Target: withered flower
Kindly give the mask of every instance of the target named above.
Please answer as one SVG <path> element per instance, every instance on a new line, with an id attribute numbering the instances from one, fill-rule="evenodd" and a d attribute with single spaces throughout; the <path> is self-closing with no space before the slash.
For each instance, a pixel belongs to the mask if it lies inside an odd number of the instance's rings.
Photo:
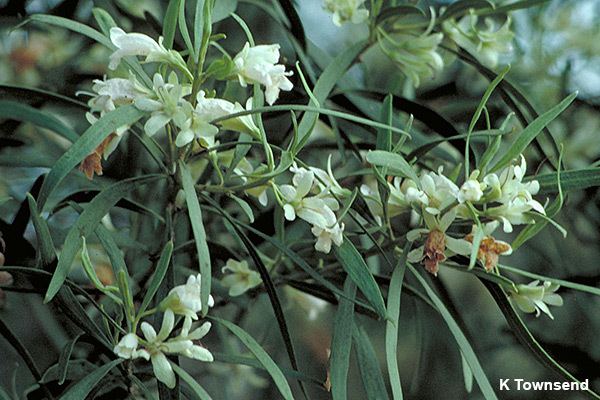
<path id="1" fill-rule="evenodd" d="M 477 257 L 484 265 L 486 271 L 490 272 L 497 266 L 500 255 L 509 255 L 512 251 L 511 245 L 503 241 L 497 240 L 491 236 L 485 236 L 481 241 L 478 252 Z M 473 235 L 472 233 L 465 236 L 465 240 L 471 243 L 473 242 Z"/>
<path id="2" fill-rule="evenodd" d="M 446 248 L 446 237 L 445 233 L 437 229 L 430 231 L 425 242 L 424 247 L 422 263 L 423 263 L 427 271 L 436 277 L 439 269 L 439 263 L 445 261 L 446 257 L 444 253 Z"/>
<path id="3" fill-rule="evenodd" d="M 78 169 L 83 172 L 89 180 L 93 180 L 94 174 L 101 176 L 103 174 L 103 170 L 101 161 L 104 153 L 113 139 L 117 137 L 116 133 L 111 133 L 108 137 L 103 140 L 99 146 L 82 161 Z"/>

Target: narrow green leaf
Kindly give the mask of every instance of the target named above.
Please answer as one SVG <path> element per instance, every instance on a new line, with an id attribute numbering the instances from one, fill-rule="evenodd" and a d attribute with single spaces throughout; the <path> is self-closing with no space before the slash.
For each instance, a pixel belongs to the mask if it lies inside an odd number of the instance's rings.
<path id="1" fill-rule="evenodd" d="M 169 267 L 173 250 L 173 242 L 169 240 L 162 252 L 150 281 L 148 288 L 141 305 L 138 311 L 138 315 L 142 315 L 150 304 L 154 296 L 158 290 L 164 278 Z"/>
<path id="2" fill-rule="evenodd" d="M 203 16 L 203 12 L 204 6 L 206 1 L 212 1 L 210 0 L 196 0 L 196 6 L 195 13 L 193 30 L 194 34 L 194 54 L 198 55 L 200 51 L 201 44 L 203 39 L 203 29 L 204 25 Z"/>
<path id="3" fill-rule="evenodd" d="M 470 141 L 471 135 L 480 117 L 483 110 L 493 91 L 504 78 L 510 69 L 510 65 L 507 65 L 504 70 L 500 72 L 496 78 L 489 84 L 472 118 L 468 128 L 466 142 L 464 158 L 465 156 L 465 179 L 468 179 L 470 172 Z"/>
<path id="4" fill-rule="evenodd" d="M 208 318 L 221 324 L 234 334 L 254 355 L 258 360 L 262 364 L 273 379 L 282 396 L 286 400 L 293 400 L 293 397 L 291 389 L 281 370 L 264 349 L 248 333 L 238 326 L 230 322 L 210 315 Z"/>
<path id="5" fill-rule="evenodd" d="M 212 398 L 206 391 L 192 376 L 188 374 L 185 370 L 175 363 L 171 362 L 171 365 L 174 371 L 183 381 L 187 383 L 199 400 L 212 400 Z"/>
<path id="6" fill-rule="evenodd" d="M 377 130 L 376 147 L 377 150 L 390 151 L 392 150 L 392 132 L 388 129 L 381 128 Z M 381 122 L 386 124 L 392 127 L 393 121 L 393 95 L 389 94 L 385 99 L 382 106 L 381 118 Z"/>
<path id="7" fill-rule="evenodd" d="M 388 396 L 377 356 L 368 335 L 365 330 L 361 327 L 354 326 L 353 336 L 356 350 L 358 364 L 363 383 L 368 400 L 389 400 Z M 393 398 L 396 400 L 401 400 L 401 398 Z"/>
<path id="8" fill-rule="evenodd" d="M 216 0 L 214 6 L 212 13 L 212 23 L 218 22 L 228 17 L 236 11 L 238 4 L 238 0 Z"/>
<path id="9" fill-rule="evenodd" d="M 355 283 L 381 318 L 386 318 L 386 311 L 384 301 L 378 286 L 375 280 L 363 258 L 349 239 L 345 236 L 342 245 L 338 247 L 334 247 L 336 257 L 350 277 Z"/>
<path id="10" fill-rule="evenodd" d="M 316 99 L 322 104 L 326 99 L 335 86 L 338 81 L 346 72 L 351 66 L 362 51 L 368 46 L 363 40 L 345 50 L 334 59 L 325 69 L 316 83 L 313 92 Z M 297 152 L 302 148 L 307 141 L 318 118 L 318 113 L 305 113 L 298 127 L 299 135 L 299 145 L 293 151 Z M 318 107 L 319 105 L 311 101 L 309 105 Z"/>
<path id="11" fill-rule="evenodd" d="M 102 8 L 94 7 L 92 11 L 94 17 L 103 34 L 108 37 L 110 33 L 110 29 L 117 25 L 111 15 Z"/>
<path id="12" fill-rule="evenodd" d="M 248 203 L 244 200 L 232 194 L 229 197 L 233 199 L 240 207 L 242 210 L 246 215 L 251 223 L 253 223 L 255 219 L 254 216 L 252 209 Z"/>
<path id="13" fill-rule="evenodd" d="M 211 289 L 211 280 L 212 276 L 211 267 L 210 255 L 207 243 L 206 233 L 204 227 L 201 210 L 192 177 L 187 165 L 180 161 L 179 166 L 183 188 L 185 195 L 189 218 L 194 236 L 196 248 L 200 269 L 200 273 L 202 277 L 201 284 L 201 291 L 202 315 L 206 315 L 208 309 L 207 305 Z"/>
<path id="14" fill-rule="evenodd" d="M 187 49 L 192 59 L 196 59 L 194 51 L 194 47 L 191 39 L 187 25 L 186 18 L 186 0 L 180 0 L 179 9 L 178 24 L 179 30 L 183 39 Z"/>
<path id="15" fill-rule="evenodd" d="M 465 358 L 461 352 L 461 360 L 463 375 L 464 382 L 465 388 L 468 393 L 472 393 L 473 381 L 473 374 Z"/>
<path id="16" fill-rule="evenodd" d="M 514 159 L 519 156 L 544 128 L 567 108 L 577 96 L 577 92 L 574 92 L 548 111 L 537 118 L 528 125 L 519 135 L 508 151 L 504 155 L 490 170 L 490 172 L 496 172 L 509 164 Z"/>
<path id="17" fill-rule="evenodd" d="M 35 14 L 29 17 L 29 20 L 56 26 L 64 28 L 88 37 L 114 51 L 115 47 L 107 36 L 103 35 L 102 33 L 86 25 L 69 19 L 57 16 L 41 14 Z M 138 61 L 130 57 L 124 61 L 148 87 L 152 87 L 152 82 L 141 66 Z"/>
<path id="18" fill-rule="evenodd" d="M 369 151 L 366 157 L 367 161 L 375 165 L 387 168 L 390 174 L 404 177 L 412 179 L 415 183 L 419 184 L 420 181 L 414 169 L 400 154 L 393 153 L 386 151 L 377 150 L 373 151 Z"/>
<path id="19" fill-rule="evenodd" d="M 88 395 L 100 382 L 109 372 L 112 369 L 121 363 L 124 359 L 116 359 L 100 367 L 70 387 L 68 391 L 61 396 L 61 400 L 80 400 L 85 399 Z"/>
<path id="20" fill-rule="evenodd" d="M 43 183 L 37 201 L 40 212 L 44 209 L 45 204 L 49 197 L 63 179 L 88 155 L 107 137 L 118 128 L 127 125 L 131 125 L 141 118 L 145 114 L 133 105 L 129 105 L 120 107 L 104 115 L 94 124 L 87 129 L 84 133 L 63 155 L 56 163 L 46 177 Z"/>
<path id="21" fill-rule="evenodd" d="M 42 269 L 48 266 L 56 259 L 56 252 L 53 241 L 46 220 L 43 219 L 39 213 L 37 204 L 31 193 L 26 194 L 32 220 L 36 233 L 38 245 L 37 252 Z"/>
<path id="22" fill-rule="evenodd" d="M 48 302 L 55 296 L 65 280 L 75 257 L 80 248 L 81 241 L 78 239 L 82 236 L 90 236 L 94 231 L 100 221 L 119 200 L 139 184 L 144 184 L 163 177 L 159 175 L 148 175 L 139 177 L 127 179 L 112 185 L 105 189 L 92 200 L 69 231 L 59 258 L 58 264 L 50 282 L 44 301 Z M 43 182 L 46 183 L 49 177 Z"/>
<path id="23" fill-rule="evenodd" d="M 177 26 L 177 20 L 179 12 L 179 0 L 170 0 L 165 13 L 162 33 L 164 46 L 168 49 L 172 49 Z"/>
<path id="24" fill-rule="evenodd" d="M 587 188 L 600 186 L 600 168 L 585 168 L 583 169 L 563 171 L 560 172 L 561 180 L 561 186 L 562 190 L 567 192 L 587 189 Z M 555 172 L 526 178 L 526 180 L 537 180 L 540 185 L 540 194 L 556 193 L 558 192 L 557 179 L 557 173 Z"/>
<path id="25" fill-rule="evenodd" d="M 262 364 L 253 357 L 242 356 L 235 354 L 229 354 L 212 351 L 215 361 L 231 364 L 244 365 L 263 370 L 266 370 Z M 281 367 L 280 368 L 284 375 L 291 379 L 295 379 L 310 383 L 319 387 L 322 387 L 323 381 L 292 369 Z"/>
<path id="26" fill-rule="evenodd" d="M 415 268 L 411 265 L 407 264 L 408 268 L 424 289 L 431 300 L 435 305 L 450 330 L 469 366 L 473 372 L 475 379 L 479 386 L 485 399 L 488 400 L 497 400 L 497 397 L 469 342 L 452 316 L 442 301 Z"/>
<path id="27" fill-rule="evenodd" d="M 30 20 L 57 26 L 79 33 L 92 39 L 97 42 L 102 44 L 111 49 L 114 47 L 108 37 L 105 36 L 98 31 L 86 25 L 69 19 L 57 16 L 41 14 L 34 14 L 29 17 Z"/>
<path id="28" fill-rule="evenodd" d="M 351 300 L 340 298 L 338 308 L 335 316 L 333 328 L 333 333 L 331 345 L 330 366 L 330 372 L 331 392 L 333 400 L 343 400 L 347 399 L 347 380 L 352 342 L 352 333 L 354 329 L 354 304 Z M 349 299 L 354 299 L 356 292 L 356 285 L 349 276 L 344 283 L 344 292 Z"/>
<path id="29" fill-rule="evenodd" d="M 31 123 L 38 127 L 50 130 L 62 136 L 71 142 L 75 142 L 79 138 L 78 134 L 53 115 L 30 106 L 29 105 L 8 100 L 0 100 L 0 119 L 3 118 Z"/>
<path id="30" fill-rule="evenodd" d="M 79 339 L 84 333 L 80 333 L 66 344 L 61 352 L 58 363 L 58 384 L 61 385 L 64 383 L 67 377 L 69 363 L 71 355 L 75 345 Z"/>
<path id="31" fill-rule="evenodd" d="M 392 390 L 392 397 L 396 400 L 403 400 L 403 395 L 397 357 L 397 348 L 400 318 L 401 293 L 406 266 L 406 258 L 410 247 L 408 243 L 399 259 L 397 264 L 393 270 L 388 291 L 387 305 L 388 317 L 386 321 L 385 339 L 386 361 L 391 388 Z"/>

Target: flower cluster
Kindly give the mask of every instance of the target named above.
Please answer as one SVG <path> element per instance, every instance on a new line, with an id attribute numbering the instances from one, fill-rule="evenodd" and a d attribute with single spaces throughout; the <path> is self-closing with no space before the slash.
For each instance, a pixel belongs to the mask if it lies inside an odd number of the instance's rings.
<path id="1" fill-rule="evenodd" d="M 140 358 L 151 361 L 155 377 L 171 389 L 175 386 L 175 373 L 166 355 L 178 355 L 206 362 L 213 362 L 213 357 L 209 350 L 196 343 L 206 335 L 210 329 L 211 325 L 208 321 L 192 330 L 193 321 L 198 319 L 197 314 L 202 311 L 204 307 L 210 307 L 214 305 L 214 299 L 210 295 L 208 304 L 201 304 L 201 275 L 196 276 L 191 275 L 185 285 L 181 285 L 172 289 L 167 297 L 160 303 L 159 308 L 164 311 L 161 328 L 157 334 L 153 326 L 147 322 L 142 322 L 140 328 L 143 334 L 143 338 L 137 335 L 135 330 L 124 335 L 114 348 L 114 353 L 118 356 L 125 359 L 135 359 Z M 172 335 L 175 324 L 175 315 L 181 315 L 184 319 L 183 326 L 177 336 Z"/>
<path id="2" fill-rule="evenodd" d="M 342 245 L 343 239 L 344 223 L 340 221 L 334 212 L 340 209 L 338 199 L 346 197 L 350 194 L 349 190 L 342 188 L 333 175 L 331 168 L 331 156 L 328 161 L 328 171 L 313 167 L 306 168 L 298 166 L 294 163 L 290 170 L 293 174 L 292 183 L 276 187 L 277 196 L 283 208 L 285 218 L 289 221 L 293 221 L 298 217 L 312 225 L 311 231 L 317 239 L 315 250 L 329 254 L 333 242 L 337 246 Z"/>
<path id="3" fill-rule="evenodd" d="M 478 170 L 474 171 L 460 186 L 444 175 L 442 167 L 436 172 L 430 171 L 422 173 L 418 182 L 408 179 L 394 178 L 394 184 L 388 183 L 390 194 L 387 204 L 388 216 L 392 217 L 407 211 L 412 211 L 421 216 L 426 227 L 410 231 L 407 238 L 411 241 L 419 241 L 421 237 L 425 237 L 424 245 L 410 252 L 409 259 L 414 262 L 422 262 L 429 272 L 437 274 L 438 264 L 453 254 L 470 255 L 474 237 L 481 237 L 477 257 L 489 272 L 497 265 L 499 256 L 510 254 L 512 250 L 509 244 L 495 239 L 492 234 L 501 222 L 505 232 L 512 232 L 514 225 L 534 223 L 532 211 L 545 215 L 544 206 L 532 197 L 539 192 L 539 183 L 534 180 L 525 182 L 526 162 L 521 155 L 520 163 L 509 165 L 498 174 L 490 173 L 481 178 Z M 371 212 L 380 222 L 384 214 L 380 198 L 377 189 L 364 184 L 360 190 L 366 198 Z M 456 238 L 446 233 L 456 219 L 473 221 L 472 233 L 465 236 Z M 481 224 L 481 220 L 493 220 L 486 224 Z M 479 228 L 484 230 L 478 235 Z"/>
<path id="4" fill-rule="evenodd" d="M 369 18 L 369 11 L 362 7 L 361 7 L 366 0 L 324 0 L 323 8 L 333 14 L 332 17 L 333 21 L 336 26 L 341 26 L 348 22 L 355 24 L 360 24 Z"/>
<path id="5" fill-rule="evenodd" d="M 110 38 L 116 49 L 110 58 L 109 68 L 113 70 L 129 57 L 144 57 L 144 63 L 155 63 L 172 68 L 166 80 L 164 74 L 154 73 L 151 87 L 145 87 L 130 70 L 128 78 L 113 78 L 94 81 L 93 96 L 89 101 L 90 111 L 87 119 L 93 124 L 97 119 L 96 114 L 102 116 L 120 106 L 131 104 L 148 115 L 144 128 L 146 135 L 152 136 L 173 126 L 177 131 L 175 146 L 184 147 L 195 141 L 207 149 L 217 144 L 215 138 L 221 129 L 245 133 L 257 138 L 261 133 L 250 115 L 224 119 L 229 115 L 250 110 L 252 106 L 252 97 L 246 101 L 246 106 L 217 97 L 214 92 L 194 91 L 193 84 L 194 78 L 180 53 L 165 48 L 160 37 L 157 42 L 149 36 L 139 33 L 127 33 L 119 28 L 111 28 Z M 265 45 L 251 46 L 247 43 L 234 58 L 229 71 L 223 79 L 237 78 L 242 87 L 252 84 L 264 86 L 266 102 L 271 105 L 278 99 L 281 90 L 290 91 L 294 86 L 288 78 L 293 72 L 286 71 L 284 65 L 278 63 L 280 58 L 279 45 Z M 122 136 L 130 127 L 124 126 L 112 134 L 82 162 L 80 169 L 91 179 L 94 174 L 102 174 L 101 158 L 106 159 L 117 146 Z M 217 124 L 212 122 L 221 119 Z"/>
<path id="6" fill-rule="evenodd" d="M 487 66 L 494 68 L 498 64 L 499 56 L 512 50 L 512 41 L 514 37 L 514 33 L 510 30 L 511 18 L 507 17 L 506 21 L 501 27 L 497 27 L 492 18 L 484 18 L 485 29 L 478 28 L 478 16 L 472 12 L 464 16 L 458 22 L 453 18 L 448 20 L 443 23 L 443 28 L 446 33 L 453 41 Z"/>

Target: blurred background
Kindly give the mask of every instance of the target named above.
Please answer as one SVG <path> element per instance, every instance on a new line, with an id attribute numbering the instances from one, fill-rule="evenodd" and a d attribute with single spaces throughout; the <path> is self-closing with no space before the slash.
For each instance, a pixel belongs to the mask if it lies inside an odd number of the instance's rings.
<path id="1" fill-rule="evenodd" d="M 573 91 L 580 91 L 576 102 L 549 128 L 556 140 L 564 145 L 564 165 L 567 170 L 600 164 L 600 0 L 559 0 L 513 13 L 514 50 L 501 60 L 501 64 L 511 63 L 510 80 L 521 88 L 538 112 L 545 111 Z M 159 0 L 71 1 L 22 1 L 0 0 L 0 84 L 34 87 L 75 98 L 77 91 L 90 90 L 91 81 L 107 73 L 108 50 L 78 35 L 59 29 L 31 24 L 12 30 L 22 16 L 45 11 L 93 25 L 92 6 L 106 8 L 125 30 L 149 32 L 160 19 L 163 6 Z M 468 395 L 463 382 L 460 353 L 442 318 L 419 300 L 403 294 L 399 348 L 400 373 L 407 399 L 480 399 L 477 389 Z M 549 226 L 513 256 L 503 259 L 503 263 L 537 273 L 598 287 L 600 282 L 600 228 L 599 191 L 594 188 L 569 194 L 557 221 L 569 231 L 566 238 Z M 529 380 L 559 380 L 516 341 L 495 303 L 477 278 L 444 268 L 439 275 L 462 318 L 484 368 L 495 388 L 499 378 L 523 378 Z M 349 75 L 358 87 L 398 94 L 433 108 L 455 126 L 464 130 L 488 83 L 474 68 L 447 55 L 444 71 L 415 90 L 407 87 L 402 76 L 382 54 L 368 52 Z M 573 374 L 581 379 L 589 378 L 594 390 L 600 390 L 600 327 L 600 298 L 561 288 L 565 306 L 553 309 L 555 320 L 528 314 L 522 317 L 541 344 Z M 0 198 L 11 198 L 0 206 L 0 220 L 11 223 L 26 192 L 64 150 L 66 145 L 56 137 L 42 140 L 33 126 L 0 119 Z M 35 359 L 45 368 L 56 362 L 62 347 L 73 334 L 73 327 L 53 317 L 38 295 L 5 291 L 0 299 L 2 319 L 14 330 Z M 284 291 L 289 321 L 304 372 L 322 382 L 326 379 L 329 341 L 336 307 L 287 287 Z M 279 398 L 265 373 L 251 368 L 222 363 L 204 364 L 185 365 L 216 399 L 256 399 Z M 350 25 L 337 28 L 318 0 L 296 1 L 312 54 L 322 54 L 325 61 L 368 33 L 366 27 Z M 223 307 L 222 313 L 239 321 L 283 366 L 288 362 L 265 294 L 252 296 L 247 313 L 239 313 L 236 303 Z M 247 21 L 258 43 L 280 42 L 288 66 L 295 62 L 293 47 L 285 33 L 261 6 L 272 7 L 269 1 L 239 1 L 237 12 Z M 0 385 L 8 391 L 27 387 L 33 381 L 25 365 L 4 340 L 0 339 Z M 53 111 L 79 131 L 88 127 L 82 111 L 76 107 L 29 98 L 22 101 Z M 368 333 L 385 371 L 382 322 L 357 316 Z M 217 24 L 215 32 L 227 32 L 226 48 L 236 51 L 245 40 L 239 26 L 227 19 Z M 573 393 L 521 393 L 499 392 L 500 399 L 584 399 L 584 395 Z M 349 378 L 349 399 L 365 399 L 354 353 Z M 216 351 L 243 351 L 239 344 L 218 331 L 207 345 Z M 62 240 L 75 215 L 67 213 L 52 218 L 53 230 Z M 109 161 L 104 178 L 118 177 L 122 159 L 117 155 Z M 493 97 L 492 114 L 499 123 L 508 110 L 500 98 Z M 309 384 L 312 399 L 329 399 L 327 391 Z M 529 165 L 544 168 L 534 151 L 527 153 Z M 85 188 L 88 181 L 72 176 L 69 184 Z M 28 225 L 24 236 L 33 243 L 36 234 Z M 102 270 L 103 254 L 97 252 L 97 269 Z M 419 6 L 444 3 L 420 1 Z M 415 126 L 427 135 L 425 127 Z"/>

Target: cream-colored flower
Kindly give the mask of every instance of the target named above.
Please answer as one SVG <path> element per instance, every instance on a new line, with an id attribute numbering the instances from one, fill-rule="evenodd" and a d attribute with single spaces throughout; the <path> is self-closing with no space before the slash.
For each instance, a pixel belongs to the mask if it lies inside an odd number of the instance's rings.
<path id="1" fill-rule="evenodd" d="M 369 11 L 362 6 L 365 0 L 324 0 L 324 9 L 333 14 L 333 21 L 336 26 L 340 26 L 348 22 L 355 24 L 359 24 L 367 20 L 369 16 Z"/>
<path id="2" fill-rule="evenodd" d="M 150 354 L 145 350 L 138 350 L 139 340 L 137 336 L 133 333 L 129 333 L 124 335 L 117 345 L 115 346 L 113 351 L 118 357 L 126 359 L 144 358 L 145 360 L 149 360 Z"/>
<path id="3" fill-rule="evenodd" d="M 490 188 L 490 192 L 485 197 L 490 202 L 497 202 L 501 204 L 500 206 L 490 207 L 485 211 L 485 215 L 490 217 L 500 219 L 503 223 L 503 228 L 505 232 L 512 232 L 513 225 L 534 223 L 534 219 L 528 213 L 532 210 L 545 215 L 544 206 L 532 197 L 539 192 L 539 183 L 535 180 L 527 182 L 523 182 L 526 171 L 526 163 L 525 159 L 521 154 L 521 162 L 517 165 L 511 165 L 503 170 L 500 175 L 492 174 L 487 175 L 484 179 L 484 183 Z"/>
<path id="4" fill-rule="evenodd" d="M 509 295 L 512 302 L 522 311 L 526 313 L 535 313 L 538 318 L 542 311 L 552 319 L 554 318 L 547 305 L 556 306 L 563 306 L 563 300 L 561 296 L 555 293 L 560 286 L 547 281 L 540 286 L 538 280 L 536 280 L 526 285 L 521 284 L 517 285 L 517 291 L 511 291 Z"/>
<path id="5" fill-rule="evenodd" d="M 145 62 L 165 62 L 174 65 L 183 70 L 187 71 L 186 63 L 178 52 L 171 50 L 167 50 L 162 44 L 162 37 L 160 37 L 158 43 L 147 35 L 139 33 L 126 33 L 121 28 L 113 27 L 110 31 L 110 39 L 117 49 L 110 55 L 109 69 L 114 70 L 118 67 L 122 58 L 130 56 L 140 56 L 145 57 Z"/>
<path id="6" fill-rule="evenodd" d="M 148 136 L 152 136 L 172 121 L 179 125 L 183 125 L 187 119 L 184 106 L 187 102 L 183 97 L 189 93 L 190 87 L 180 85 L 176 74 L 172 73 L 169 77 L 168 82 L 165 82 L 163 76 L 156 72 L 153 79 L 153 86 L 154 98 L 148 97 L 141 97 L 136 99 L 134 104 L 139 109 L 151 113 L 150 117 L 147 121 L 144 126 L 145 131 Z"/>
<path id="7" fill-rule="evenodd" d="M 443 29 L 451 39 L 484 64 L 493 68 L 498 64 L 499 56 L 512 50 L 512 41 L 514 37 L 514 33 L 510 30 L 511 18 L 507 17 L 506 21 L 502 26 L 498 28 L 492 18 L 484 18 L 485 30 L 477 26 L 478 20 L 478 16 L 472 12 L 463 17 L 457 22 L 453 19 L 449 19 L 443 23 Z"/>
<path id="8" fill-rule="evenodd" d="M 483 192 L 481 187 L 481 183 L 474 179 L 469 179 L 464 182 L 459 191 L 457 197 L 459 203 L 463 203 L 467 201 L 474 202 L 479 201 L 483 195 Z"/>
<path id="9" fill-rule="evenodd" d="M 333 242 L 336 246 L 340 246 L 343 242 L 343 232 L 345 227 L 344 223 L 337 223 L 330 227 L 323 228 L 316 226 L 312 227 L 311 231 L 316 238 L 317 236 L 317 241 L 314 246 L 317 251 L 329 254 Z"/>
<path id="10" fill-rule="evenodd" d="M 407 34 L 399 34 L 392 37 L 387 37 L 384 42 L 380 41 L 382 49 L 398 67 L 411 81 L 415 87 L 420 86 L 421 80 L 424 79 L 432 78 L 443 69 L 444 65 L 443 59 L 437 52 L 438 46 L 443 38 L 443 34 L 439 33 L 430 34 L 426 33 L 419 36 Z"/>
<path id="11" fill-rule="evenodd" d="M 222 269 L 222 273 L 230 272 L 221 281 L 224 286 L 229 288 L 229 296 L 238 296 L 259 285 L 262 281 L 260 274 L 256 271 L 250 269 L 246 260 L 238 261 L 230 258 Z"/>
<path id="12" fill-rule="evenodd" d="M 212 307 L 214 304 L 213 296 L 209 295 L 208 305 L 203 305 L 201 299 L 201 274 L 189 276 L 186 284 L 177 286 L 170 290 L 168 297 L 161 303 L 161 309 L 166 310 L 170 309 L 176 314 L 189 317 L 195 320 L 198 319 L 197 313 L 201 312 L 204 307 Z"/>
<path id="13" fill-rule="evenodd" d="M 280 56 L 278 44 L 252 46 L 247 42 L 241 52 L 236 55 L 233 60 L 236 67 L 236 72 L 240 83 L 244 88 L 250 83 L 261 84 L 265 86 L 265 98 L 268 104 L 271 105 L 278 99 L 280 90 L 289 91 L 293 89 L 293 84 L 287 77 L 294 74 L 290 71 L 286 72 L 284 65 L 278 64 Z"/>
<path id="14" fill-rule="evenodd" d="M 283 185 L 279 187 L 282 196 L 285 203 L 283 207 L 285 218 L 290 221 L 294 221 L 297 216 L 313 225 L 324 229 L 333 226 L 337 221 L 336 217 L 333 211 L 339 207 L 339 204 L 333 199 L 325 197 L 315 196 L 308 196 L 313 187 L 315 179 L 313 171 L 305 170 L 294 175 L 293 181 L 294 185 Z"/>

